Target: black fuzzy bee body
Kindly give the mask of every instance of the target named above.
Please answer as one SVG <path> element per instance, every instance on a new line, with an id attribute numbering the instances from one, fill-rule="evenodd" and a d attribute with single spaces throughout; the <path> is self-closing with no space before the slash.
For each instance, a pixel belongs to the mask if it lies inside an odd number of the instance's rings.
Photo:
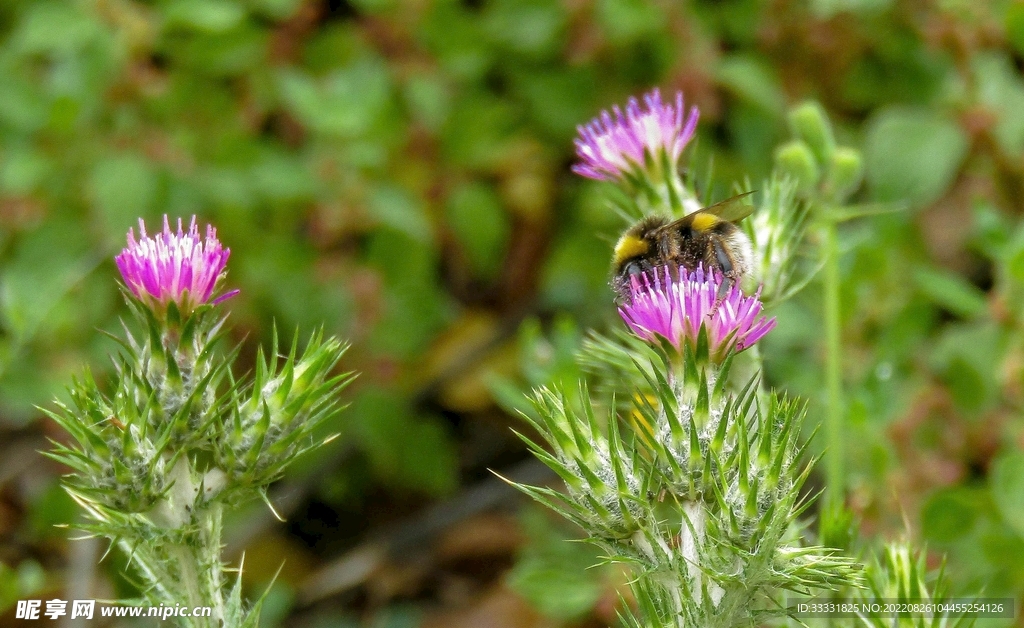
<path id="1" fill-rule="evenodd" d="M 633 277 L 647 273 L 660 266 L 681 267 L 692 270 L 699 266 L 722 273 L 726 280 L 722 285 L 722 295 L 745 275 L 750 272 L 752 255 L 750 240 L 736 222 L 750 214 L 752 207 L 738 202 L 748 195 L 744 194 L 696 211 L 676 220 L 663 216 L 648 216 L 625 231 L 617 243 L 614 250 L 612 286 L 621 301 L 628 301 Z"/>

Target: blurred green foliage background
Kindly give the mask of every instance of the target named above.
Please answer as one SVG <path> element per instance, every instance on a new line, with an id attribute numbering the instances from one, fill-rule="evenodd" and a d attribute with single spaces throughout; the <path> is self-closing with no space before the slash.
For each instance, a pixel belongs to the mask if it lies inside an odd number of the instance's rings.
<path id="1" fill-rule="evenodd" d="M 501 492 L 486 469 L 516 469 L 528 458 L 510 431 L 516 386 L 577 376 L 570 357 L 587 327 L 618 325 L 607 284 L 610 243 L 624 225 L 603 201 L 603 187 L 569 174 L 576 124 L 655 85 L 701 107 L 701 123 L 689 165 L 710 195 L 721 199 L 736 183 L 768 176 L 775 147 L 787 138 L 785 110 L 806 98 L 819 99 L 835 121 L 840 142 L 863 150 L 867 180 L 855 199 L 881 211 L 844 224 L 841 230 L 849 499 L 865 538 L 909 536 L 928 545 L 934 565 L 946 554 L 956 592 L 1024 596 L 1024 205 L 1024 1 L 995 0 L 4 0 L 0 16 L 0 615 L 18 599 L 59 596 L 104 549 L 76 550 L 59 525 L 79 516 L 56 482 L 62 470 L 35 453 L 61 434 L 39 412 L 85 365 L 102 374 L 116 345 L 96 330 L 117 331 L 122 308 L 112 258 L 140 216 L 154 229 L 161 216 L 201 216 L 232 250 L 228 285 L 243 292 L 227 304 L 245 369 L 273 329 L 309 331 L 319 325 L 354 343 L 344 368 L 362 372 L 348 409 L 329 427 L 343 436 L 303 462 L 272 496 L 288 520 L 277 524 L 262 505 L 236 515 L 231 557 L 244 548 L 251 584 L 264 585 L 287 560 L 267 607 L 266 625 L 481 626 L 607 625 L 614 620 L 613 574 L 581 570 L 596 558 L 559 540 L 574 535 L 535 513 L 516 518 L 517 501 Z M 822 416 L 821 289 L 813 284 L 773 313 L 780 323 L 764 347 L 769 383 L 811 401 L 810 424 Z M 325 570 L 356 548 L 402 547 L 398 535 L 418 551 L 373 562 L 373 569 L 333 585 Z M 90 577 L 97 597 L 129 596 L 132 587 L 115 575 L 126 559 L 113 554 Z M 444 518 L 482 497 L 488 508 Z"/>

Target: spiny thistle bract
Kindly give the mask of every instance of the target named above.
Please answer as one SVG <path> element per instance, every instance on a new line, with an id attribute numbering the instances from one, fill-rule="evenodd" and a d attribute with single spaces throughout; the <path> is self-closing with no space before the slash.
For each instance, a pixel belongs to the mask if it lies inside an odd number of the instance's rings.
<path id="1" fill-rule="evenodd" d="M 120 354 L 115 357 L 115 376 L 107 393 L 87 373 L 70 387 L 70 403 L 58 403 L 55 411 L 43 410 L 72 436 L 71 443 L 56 443 L 48 455 L 73 469 L 64 482 L 69 493 L 85 509 L 91 521 L 80 528 L 118 543 L 128 556 L 142 592 L 151 605 L 211 606 L 213 617 L 176 617 L 183 627 L 257 626 L 260 601 L 248 608 L 241 599 L 240 576 L 228 591 L 225 565 L 220 557 L 222 508 L 250 498 L 266 497 L 265 490 L 297 456 L 326 441 L 315 436 L 325 421 L 339 409 L 338 394 L 351 379 L 351 374 L 334 372 L 347 346 L 315 332 L 300 354 L 297 335 L 287 356 L 278 356 L 277 337 L 265 358 L 262 351 L 252 380 L 236 380 L 230 368 L 238 349 L 223 354 L 218 348 L 226 320 L 216 306 L 235 291 L 216 297 L 229 252 L 222 248 L 211 226 L 203 243 L 194 217 L 188 232 L 171 230 L 165 217 L 163 233 L 149 239 L 141 222 L 142 242 L 129 233 L 129 246 L 117 259 L 125 282 L 124 295 L 140 332 L 125 324 Z"/>
<path id="2" fill-rule="evenodd" d="M 866 570 L 867 587 L 858 593 L 857 599 L 865 603 L 885 600 L 910 609 L 925 608 L 928 603 L 940 604 L 948 599 L 948 582 L 946 582 L 944 565 L 934 574 L 929 574 L 925 561 L 925 551 L 915 551 L 905 540 L 887 544 L 868 564 Z M 891 613 L 878 614 L 862 613 L 855 624 L 871 628 L 969 628 L 975 624 L 977 617 L 971 614 L 922 612 L 913 611 L 900 614 L 895 620 Z"/>
<path id="3" fill-rule="evenodd" d="M 701 361 L 698 354 L 685 347 L 681 361 L 665 353 L 658 361 L 641 366 L 640 373 L 655 373 L 633 396 L 623 420 L 612 411 L 600 415 L 584 385 L 576 408 L 563 391 L 541 388 L 535 394 L 532 413 L 540 417 L 533 425 L 545 440 L 544 447 L 524 436 L 533 451 L 566 482 L 567 491 L 519 485 L 521 489 L 580 526 L 611 560 L 631 564 L 636 578 L 635 594 L 643 626 L 731 626 L 786 613 L 778 596 L 781 590 L 834 589 L 859 580 L 855 562 L 819 546 L 803 544 L 793 532 L 809 502 L 799 497 L 809 468 L 796 441 L 804 407 L 773 393 L 762 396 L 754 379 L 738 392 L 727 385 L 734 353 L 716 368 Z M 638 357 L 623 346 L 623 358 Z"/>
<path id="4" fill-rule="evenodd" d="M 757 209 L 742 225 L 752 245 L 754 265 L 752 275 L 761 285 L 761 298 L 767 305 L 776 304 L 789 298 L 805 286 L 814 277 L 814 271 L 799 268 L 799 257 L 808 225 L 809 214 L 808 205 L 798 198 L 798 186 L 791 178 L 774 173 L 763 185 L 763 195 Z"/>

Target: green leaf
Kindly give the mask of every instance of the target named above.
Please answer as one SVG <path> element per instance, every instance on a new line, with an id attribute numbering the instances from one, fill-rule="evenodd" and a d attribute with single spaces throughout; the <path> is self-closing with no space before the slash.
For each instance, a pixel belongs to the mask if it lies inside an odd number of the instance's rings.
<path id="1" fill-rule="evenodd" d="M 149 162 L 142 157 L 134 154 L 124 154 L 106 158 L 98 162 L 91 171 L 87 186 L 90 198 L 94 206 L 104 218 L 109 232 L 120 233 L 133 226 L 138 218 L 151 216 L 157 192 L 157 175 Z"/>
<path id="2" fill-rule="evenodd" d="M 928 298 L 937 305 L 965 319 L 970 319 L 983 315 L 987 310 L 987 302 L 984 292 L 958 275 L 935 268 L 927 267 L 920 267 L 913 274 L 914 285 Z"/>
<path id="3" fill-rule="evenodd" d="M 785 97 L 781 82 L 771 66 L 758 57 L 747 54 L 734 54 L 725 57 L 720 61 L 716 71 L 717 81 L 741 99 L 769 113 L 775 117 L 782 117 L 785 107 Z"/>
<path id="4" fill-rule="evenodd" d="M 293 15 L 300 5 L 302 0 L 250 0 L 250 4 L 255 10 L 264 14 L 271 18 L 279 20 L 283 20 Z"/>
<path id="5" fill-rule="evenodd" d="M 864 153 L 867 182 L 876 199 L 882 201 L 896 201 L 905 200 L 918 207 L 934 202 L 946 191 L 954 179 L 967 153 L 968 143 L 966 135 L 954 121 L 931 110 L 891 107 L 879 111 L 868 124 Z"/>
<path id="6" fill-rule="evenodd" d="M 383 13 L 393 8 L 397 3 L 393 0 L 351 0 L 354 7 L 362 14 Z"/>
<path id="7" fill-rule="evenodd" d="M 992 322 L 984 320 L 977 323 L 953 325 L 947 327 L 936 343 L 932 358 L 934 369 L 940 373 L 958 407 L 969 414 L 976 414 L 991 406 L 997 401 L 999 392 L 997 368 L 1006 350 L 1007 342 L 1005 332 Z"/>
<path id="8" fill-rule="evenodd" d="M 427 219 L 424 208 L 418 199 L 399 187 L 392 185 L 380 185 L 371 192 L 367 207 L 371 215 L 376 218 L 383 224 L 400 232 L 419 242 L 425 243 L 430 241 L 432 234 L 432 229 Z"/>
<path id="9" fill-rule="evenodd" d="M 93 269 L 97 262 L 94 258 L 88 258 L 82 248 L 81 234 L 76 225 L 66 222 L 50 221 L 21 241 L 13 256 L 0 270 L 0 310 L 5 326 L 19 343 L 26 341 L 43 328 L 43 323 L 69 291 Z"/>
<path id="10" fill-rule="evenodd" d="M 379 229 L 369 238 L 366 254 L 367 263 L 379 271 L 386 282 L 382 303 L 385 309 L 382 318 L 376 323 L 367 344 L 376 351 L 395 357 L 412 358 L 427 345 L 453 316 L 451 299 L 439 286 L 436 271 L 436 255 L 433 248 L 392 229 Z"/>
<path id="11" fill-rule="evenodd" d="M 496 53 L 493 46 L 489 44 L 480 20 L 461 3 L 453 2 L 434 2 L 423 23 L 421 34 L 429 51 L 437 56 L 443 67 L 452 77 L 474 81 L 482 77 L 490 66 Z"/>
<path id="12" fill-rule="evenodd" d="M 81 50 L 90 44 L 105 36 L 103 28 L 93 16 L 83 12 L 75 3 L 59 2 L 37 2 L 25 14 L 10 41 L 10 50 L 24 54 L 53 53 L 70 54 Z"/>
<path id="13" fill-rule="evenodd" d="M 547 304 L 557 307 L 575 307 L 589 299 L 595 306 L 610 307 L 613 294 L 608 284 L 609 247 L 606 243 L 591 233 L 574 233 L 558 242 L 548 256 L 541 274 L 541 292 Z"/>
<path id="14" fill-rule="evenodd" d="M 546 56 L 555 53 L 562 44 L 566 18 L 562 3 L 555 0 L 495 0 L 487 4 L 487 9 L 483 24 L 490 38 L 503 47 L 519 53 L 535 56 Z"/>
<path id="15" fill-rule="evenodd" d="M 29 193 L 39 186 L 50 172 L 52 163 L 43 153 L 28 147 L 17 148 L 11 147 L 6 152 L 3 159 L 0 163 L 0 190 L 6 193 L 15 195 Z"/>
<path id="16" fill-rule="evenodd" d="M 207 167 L 196 178 L 196 183 L 204 200 L 214 204 L 232 207 L 251 207 L 256 201 L 256 196 L 249 173 L 238 169 Z"/>
<path id="17" fill-rule="evenodd" d="M 225 32 L 239 25 L 246 15 L 245 9 L 238 3 L 230 0 L 173 0 L 164 11 L 167 26 L 178 26 L 198 31 L 217 34 Z"/>
<path id="18" fill-rule="evenodd" d="M 231 275 L 236 278 L 230 282 L 246 286 L 246 291 L 265 303 L 265 307 L 281 316 L 283 322 L 303 328 L 313 328 L 322 325 L 332 328 L 343 324 L 351 315 L 353 303 L 345 286 L 336 282 L 326 285 L 309 271 L 314 256 L 308 244 L 282 234 L 256 231 L 244 242 L 232 243 L 232 259 L 245 257 L 249 259 L 245 266 L 235 267 L 245 276 Z"/>
<path id="19" fill-rule="evenodd" d="M 367 57 L 345 67 L 336 69 L 321 80 L 295 69 L 282 70 L 278 77 L 278 86 L 287 105 L 301 121 L 315 130 L 327 134 L 343 136 L 356 136 L 366 133 L 382 113 L 391 95 L 391 85 L 386 65 L 374 58 Z"/>
<path id="20" fill-rule="evenodd" d="M 492 277 L 500 270 L 505 254 L 511 229 L 509 218 L 503 208 L 499 196 L 488 186 L 481 183 L 469 183 L 455 190 L 446 205 L 446 215 L 451 228 L 467 256 L 473 269 L 480 275 L 488 278 Z"/>
<path id="21" fill-rule="evenodd" d="M 1024 538 L 1024 452 L 1016 451 L 1009 451 L 1000 456 L 993 464 L 990 480 L 990 488 L 994 502 L 1005 520 L 1020 536 Z"/>
<path id="22" fill-rule="evenodd" d="M 828 18 L 842 12 L 869 13 L 880 13 L 892 5 L 895 0 L 812 0 L 811 5 L 814 13 L 823 18 Z"/>
<path id="23" fill-rule="evenodd" d="M 362 392 L 348 412 L 358 422 L 355 429 L 375 469 L 385 478 L 400 486 L 434 494 L 443 494 L 451 491 L 457 484 L 458 457 L 450 437 L 435 418 L 413 415 L 405 400 L 390 390 L 374 387 Z"/>
<path id="24" fill-rule="evenodd" d="M 48 117 L 48 103 L 39 85 L 20 76 L 8 72 L 0 66 L 0 81 L 4 85 L 4 89 L 0 90 L 0 122 L 22 133 L 30 133 L 45 125 Z"/>
<path id="25" fill-rule="evenodd" d="M 1005 264 L 1006 270 L 1010 278 L 1019 283 L 1024 283 L 1024 227 L 1015 233 L 1013 239 L 1009 242 L 1005 248 Z M 1002 234 L 1005 238 L 1005 233 Z"/>
<path id="26" fill-rule="evenodd" d="M 295 156 L 282 153 L 267 154 L 259 163 L 254 165 L 251 171 L 253 187 L 272 203 L 311 201 L 315 196 L 317 183 L 313 177 L 308 166 Z"/>
<path id="27" fill-rule="evenodd" d="M 57 527 L 74 520 L 78 512 L 78 507 L 59 482 L 53 481 L 34 501 L 29 524 L 37 538 L 64 538 L 66 532 Z"/>
<path id="28" fill-rule="evenodd" d="M 1007 8 L 1004 20 L 1004 24 L 1006 31 L 1007 40 L 1019 54 L 1024 54 L 1024 3 L 1020 2 L 1011 2 Z"/>
<path id="29" fill-rule="evenodd" d="M 443 125 L 451 110 L 451 92 L 440 77 L 424 73 L 412 76 L 407 79 L 404 86 L 403 95 L 414 118 L 430 130 L 435 132 Z"/>
<path id="30" fill-rule="evenodd" d="M 922 510 L 922 528 L 925 539 L 942 543 L 950 543 L 971 534 L 979 513 L 978 499 L 971 490 L 961 487 L 952 487 L 938 492 L 927 501 Z"/>
<path id="31" fill-rule="evenodd" d="M 443 134 L 442 141 L 446 158 L 456 164 L 472 168 L 486 168 L 493 167 L 507 151 L 516 120 L 516 113 L 509 102 L 483 93 L 469 92 L 457 100 Z M 467 124 L 468 119 L 475 122 Z"/>
<path id="32" fill-rule="evenodd" d="M 1001 148 L 1010 155 L 1020 156 L 1024 151 L 1024 82 L 1009 55 L 997 53 L 980 53 L 972 56 L 971 63 L 977 87 L 977 99 L 988 111 L 996 114 L 997 118 L 993 133 Z"/>
<path id="33" fill-rule="evenodd" d="M 532 118 L 546 131 L 568 146 L 578 125 L 594 115 L 593 104 L 596 99 L 597 76 L 591 67 L 581 68 L 560 68 L 538 71 L 532 70 L 518 73 L 513 77 L 515 86 L 522 93 L 529 105 Z"/>
<path id="34" fill-rule="evenodd" d="M 523 516 L 522 521 L 530 540 L 516 565 L 508 574 L 508 584 L 536 608 L 549 617 L 565 621 L 580 618 L 592 609 L 600 597 L 603 587 L 599 577 L 600 570 L 590 570 L 599 560 L 594 548 L 585 544 L 572 542 L 538 510 L 532 508 Z"/>
<path id="35" fill-rule="evenodd" d="M 225 77 L 239 75 L 265 67 L 269 44 L 269 33 L 250 22 L 242 21 L 238 26 L 224 32 L 212 33 L 200 32 L 190 37 L 172 38 L 167 47 L 183 66 L 187 66 L 193 78 L 205 76 Z M 222 108 L 238 106 L 231 100 L 213 100 L 210 96 L 222 96 L 215 92 L 211 94 L 207 86 L 199 83 L 194 98 L 200 98 L 202 106 L 210 108 L 209 113 L 218 116 L 223 115 Z"/>
<path id="36" fill-rule="evenodd" d="M 611 42 L 621 45 L 630 43 L 652 34 L 664 27 L 665 21 L 665 16 L 655 3 L 644 0 L 599 0 L 597 4 L 599 22 Z"/>
<path id="37" fill-rule="evenodd" d="M 359 624 L 354 622 L 351 627 L 365 626 L 369 628 L 416 628 L 424 624 L 423 616 L 424 612 L 419 606 L 411 603 L 403 604 L 390 604 L 374 614 L 372 622 Z M 350 628 L 344 622 L 339 628 Z"/>

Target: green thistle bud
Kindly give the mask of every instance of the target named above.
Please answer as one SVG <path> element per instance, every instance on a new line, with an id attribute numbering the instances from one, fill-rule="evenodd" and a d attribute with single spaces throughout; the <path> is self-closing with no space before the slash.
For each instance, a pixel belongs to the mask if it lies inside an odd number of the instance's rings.
<path id="1" fill-rule="evenodd" d="M 320 333 L 315 333 L 300 358 L 297 351 L 298 337 L 294 338 L 288 355 L 279 366 L 276 333 L 271 350 L 265 355 L 260 351 L 252 387 L 239 389 L 231 413 L 230 428 L 218 432 L 215 453 L 216 463 L 227 475 L 231 485 L 245 494 L 248 489 L 265 485 L 277 478 L 291 460 L 321 443 L 314 442 L 313 433 L 337 408 L 337 393 L 353 379 L 351 373 L 332 375 L 334 368 L 348 347 L 332 338 L 324 339 Z"/>
<path id="2" fill-rule="evenodd" d="M 781 146 L 776 150 L 775 156 L 776 168 L 796 181 L 801 192 L 807 193 L 813 190 L 820 178 L 820 170 L 810 146 L 804 140 L 793 140 Z"/>
<path id="3" fill-rule="evenodd" d="M 829 164 L 836 146 L 832 127 L 822 106 L 817 101 L 807 101 L 791 110 L 788 116 L 790 128 L 794 136 L 807 144 L 813 152 L 815 158 L 819 164 Z"/>
<path id="4" fill-rule="evenodd" d="M 827 181 L 827 188 L 833 197 L 841 201 L 854 192 L 860 184 L 863 176 L 863 160 L 859 150 L 848 147 L 838 147 L 833 153 L 829 166 Z"/>

